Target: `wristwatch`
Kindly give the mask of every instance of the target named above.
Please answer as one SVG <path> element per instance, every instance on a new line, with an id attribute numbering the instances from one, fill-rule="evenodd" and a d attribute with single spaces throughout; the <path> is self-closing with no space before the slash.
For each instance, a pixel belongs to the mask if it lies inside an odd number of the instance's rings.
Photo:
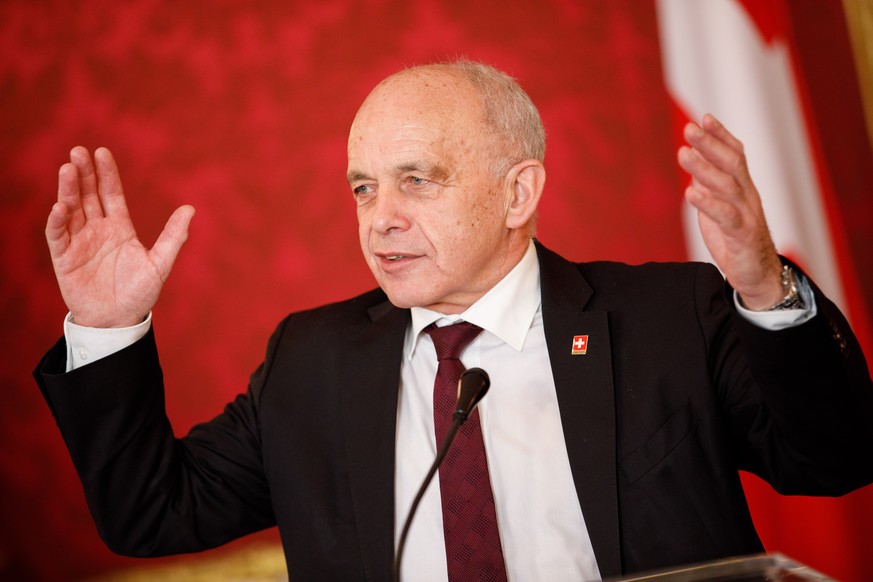
<path id="1" fill-rule="evenodd" d="M 764 310 L 765 311 L 777 311 L 793 309 L 805 309 L 806 305 L 799 293 L 794 271 L 792 267 L 784 264 L 781 273 L 782 286 L 786 293 L 784 299 L 778 303 Z"/>

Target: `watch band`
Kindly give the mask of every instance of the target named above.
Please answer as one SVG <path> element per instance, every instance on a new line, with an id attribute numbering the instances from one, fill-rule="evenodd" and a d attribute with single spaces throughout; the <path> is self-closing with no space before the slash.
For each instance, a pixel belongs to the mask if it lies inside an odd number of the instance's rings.
<path id="1" fill-rule="evenodd" d="M 806 305 L 799 293 L 794 270 L 790 265 L 783 265 L 781 273 L 782 284 L 786 294 L 783 300 L 763 311 L 777 311 L 793 309 L 805 309 Z"/>

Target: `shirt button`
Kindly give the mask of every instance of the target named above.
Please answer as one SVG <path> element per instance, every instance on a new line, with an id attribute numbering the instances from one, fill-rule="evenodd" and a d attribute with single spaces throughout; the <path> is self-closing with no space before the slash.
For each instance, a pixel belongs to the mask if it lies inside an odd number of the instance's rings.
<path id="1" fill-rule="evenodd" d="M 86 361 L 88 358 L 88 351 L 84 348 L 79 348 L 77 351 L 78 358 L 83 361 Z"/>

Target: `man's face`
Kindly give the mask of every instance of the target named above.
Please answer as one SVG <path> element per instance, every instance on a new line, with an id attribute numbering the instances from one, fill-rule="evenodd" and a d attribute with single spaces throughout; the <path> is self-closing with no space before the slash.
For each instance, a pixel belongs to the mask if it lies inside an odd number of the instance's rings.
<path id="1" fill-rule="evenodd" d="M 451 73 L 430 70 L 403 73 L 377 87 L 359 111 L 350 132 L 348 178 L 356 201 L 361 248 L 372 273 L 393 304 L 399 307 L 423 306 L 444 313 L 460 313 L 497 283 L 513 265 L 508 262 L 510 232 L 505 227 L 503 182 L 488 171 L 493 152 L 476 93 L 464 80 Z"/>

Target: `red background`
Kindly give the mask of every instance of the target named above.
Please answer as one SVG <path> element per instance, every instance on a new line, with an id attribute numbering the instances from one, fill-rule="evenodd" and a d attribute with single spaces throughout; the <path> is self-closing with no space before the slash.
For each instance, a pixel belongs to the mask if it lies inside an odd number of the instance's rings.
<path id="1" fill-rule="evenodd" d="M 654 5 L 649 1 L 482 1 L 390 0 L 258 3 L 139 1 L 47 2 L 7 0 L 0 7 L 0 391 L 0 579 L 68 580 L 142 563 L 110 554 L 98 539 L 58 431 L 33 382 L 29 371 L 61 332 L 64 307 L 55 284 L 42 231 L 56 191 L 57 170 L 74 144 L 111 147 L 118 161 L 140 237 L 150 245 L 174 207 L 187 202 L 198 208 L 191 234 L 153 316 L 168 384 L 167 405 L 178 434 L 212 415 L 245 386 L 248 373 L 257 366 L 272 326 L 287 312 L 349 297 L 374 285 L 358 249 L 353 202 L 344 178 L 347 129 L 361 100 L 378 80 L 404 66 L 462 55 L 489 62 L 517 77 L 540 108 L 548 134 L 548 184 L 541 210 L 540 239 L 573 259 L 682 260 L 686 257 L 680 222 L 682 180 L 676 167 L 671 104 L 663 87 Z M 842 221 L 867 311 L 873 313 L 873 170 L 840 3 L 805 0 L 790 5 L 801 66 Z M 756 520 L 767 545 L 843 579 L 862 579 L 873 567 L 867 548 L 873 536 L 873 496 L 869 488 L 840 500 L 804 500 L 777 505 L 760 485 L 753 484 Z"/>

